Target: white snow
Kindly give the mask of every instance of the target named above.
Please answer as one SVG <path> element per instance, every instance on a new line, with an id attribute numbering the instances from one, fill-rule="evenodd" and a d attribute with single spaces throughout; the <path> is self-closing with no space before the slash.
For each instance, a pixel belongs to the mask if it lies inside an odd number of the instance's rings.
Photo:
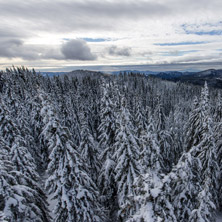
<path id="1" fill-rule="evenodd" d="M 143 217 L 143 221 L 146 222 L 154 222 L 153 214 L 152 203 L 147 203 L 145 206 L 141 207 L 141 208 L 138 213 L 134 215 L 132 219 L 131 217 L 128 221 L 127 219 L 127 222 L 137 221 L 140 221 Z"/>
<path id="2" fill-rule="evenodd" d="M 49 197 L 47 198 L 49 205 L 48 209 L 49 209 L 50 216 L 53 218 L 55 218 L 54 210 L 56 205 L 57 205 L 57 200 L 55 199 L 53 199 L 54 194 L 53 193 L 47 196 Z"/>
<path id="3" fill-rule="evenodd" d="M 216 222 L 222 222 L 222 212 L 221 212 L 217 214 L 216 218 Z"/>
<path id="4" fill-rule="evenodd" d="M 154 221 L 153 218 L 153 212 L 152 205 L 153 204 L 149 203 L 146 205 L 146 208 L 143 208 L 141 213 L 145 216 L 144 217 L 145 221 L 149 222 L 153 222 Z"/>
<path id="5" fill-rule="evenodd" d="M 153 198 L 155 198 L 159 195 L 160 191 L 160 189 L 158 186 L 157 188 L 151 189 L 150 192 Z"/>
<path id="6" fill-rule="evenodd" d="M 8 221 L 4 220 L 5 216 L 3 212 L 1 210 L 0 212 L 0 222 L 6 222 Z"/>

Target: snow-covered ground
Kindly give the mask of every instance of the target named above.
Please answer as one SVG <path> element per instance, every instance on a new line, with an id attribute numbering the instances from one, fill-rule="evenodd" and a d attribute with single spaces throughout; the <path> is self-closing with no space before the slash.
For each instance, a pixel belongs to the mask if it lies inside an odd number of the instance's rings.
<path id="1" fill-rule="evenodd" d="M 216 222 L 222 222 L 222 212 L 218 213 L 216 218 Z"/>

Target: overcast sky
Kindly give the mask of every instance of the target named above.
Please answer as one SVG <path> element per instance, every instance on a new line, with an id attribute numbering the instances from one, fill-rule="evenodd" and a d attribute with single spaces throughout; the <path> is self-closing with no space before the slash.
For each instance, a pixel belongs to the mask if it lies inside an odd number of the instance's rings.
<path id="1" fill-rule="evenodd" d="M 40 70 L 72 70 L 74 66 L 105 66 L 120 65 L 124 66 L 131 65 L 150 65 L 151 69 L 158 67 L 170 69 L 187 69 L 222 68 L 222 0 L 134 0 L 52 0 L 0 0 L 0 69 L 13 65 L 23 65 Z"/>

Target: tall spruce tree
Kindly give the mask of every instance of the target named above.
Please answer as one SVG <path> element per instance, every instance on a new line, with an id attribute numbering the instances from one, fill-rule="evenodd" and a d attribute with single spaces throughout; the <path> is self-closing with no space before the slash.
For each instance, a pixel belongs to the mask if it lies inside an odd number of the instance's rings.
<path id="1" fill-rule="evenodd" d="M 10 112 L 7 112 L 7 107 L 1 104 L 1 113 L 2 117 L 1 128 L 1 141 L 5 141 L 2 150 L 7 151 L 8 156 L 7 158 L 2 156 L 2 161 L 9 163 L 9 168 L 7 163 L 6 168 L 2 171 L 4 176 L 4 172 L 6 172 L 10 175 L 7 177 L 3 177 L 3 180 L 7 182 L 6 188 L 8 191 L 4 193 L 5 205 L 5 212 L 7 218 L 11 221 L 42 221 L 47 222 L 50 218 L 48 214 L 47 207 L 46 198 L 38 183 L 38 176 L 35 165 L 35 162 L 30 153 L 27 147 L 25 139 L 23 139 L 21 131 L 16 124 L 16 120 L 11 116 L 10 117 Z M 3 149 L 8 145 L 9 149 Z"/>
<path id="2" fill-rule="evenodd" d="M 134 195 L 134 189 L 133 185 L 136 178 L 141 172 L 141 168 L 139 162 L 139 148 L 135 137 L 132 130 L 133 130 L 129 111 L 126 107 L 126 102 L 124 98 L 122 98 L 121 106 L 119 116 L 117 122 L 116 143 L 115 141 L 114 148 L 115 148 L 114 159 L 116 163 L 115 172 L 115 181 L 117 184 L 117 188 L 118 202 L 120 209 L 124 204 L 128 197 Z M 121 214 L 119 212 L 119 218 L 126 219 L 128 215 L 127 214 L 127 209 L 124 211 L 120 210 Z"/>
<path id="3" fill-rule="evenodd" d="M 89 129 L 88 118 L 87 112 L 83 110 L 80 118 L 81 124 L 81 141 L 78 149 L 79 149 L 82 158 L 84 162 L 86 167 L 88 168 L 87 170 L 89 173 L 89 175 L 96 184 L 97 182 L 98 176 L 101 166 L 98 157 L 98 144 L 94 138 L 93 137 Z"/>
<path id="4" fill-rule="evenodd" d="M 201 168 L 199 172 L 201 176 L 201 187 L 198 198 L 197 206 L 191 216 L 190 221 L 213 221 L 215 218 L 215 212 L 218 206 L 218 196 L 217 191 L 219 187 L 218 182 L 219 177 L 218 176 L 219 168 L 217 162 L 216 149 L 215 142 L 212 129 L 211 127 L 212 123 L 210 116 L 209 93 L 207 84 L 205 81 L 205 85 L 201 93 L 201 104 L 202 118 L 201 140 L 197 147 L 198 149 L 197 156 L 199 159 L 201 164 Z M 209 186 L 212 188 L 209 190 Z"/>
<path id="5" fill-rule="evenodd" d="M 54 209 L 55 217 L 52 219 L 56 222 L 61 222 L 65 221 L 69 222 L 76 221 L 84 221 L 89 222 L 93 221 L 97 222 L 104 221 L 104 215 L 102 210 L 100 207 L 98 199 L 98 191 L 96 186 L 90 177 L 86 169 L 74 143 L 71 140 L 71 136 L 69 130 L 61 125 L 55 113 L 54 114 L 53 123 L 46 123 L 48 125 L 54 127 L 48 132 L 51 134 L 47 135 L 48 141 L 47 146 L 50 151 L 49 162 L 47 170 L 48 175 L 50 175 L 46 182 L 46 187 L 54 200 L 56 201 L 56 205 Z M 51 117 L 49 116 L 45 116 L 45 120 Z M 45 115 L 51 115 L 49 112 Z"/>
<path id="6" fill-rule="evenodd" d="M 100 153 L 99 157 L 101 164 L 101 168 L 99 174 L 98 180 L 98 184 L 101 190 L 101 199 L 108 212 L 110 218 L 116 218 L 117 200 L 116 195 L 117 189 L 115 181 L 115 172 L 114 172 L 116 164 L 113 157 L 114 152 L 114 148 L 116 127 L 116 103 L 114 100 L 115 96 L 113 91 L 115 87 L 114 83 L 112 82 L 107 83 L 104 79 L 103 81 L 102 88 L 101 87 L 102 95 L 100 105 L 101 106 L 100 111 L 100 124 L 98 128 L 99 135 L 99 139 Z"/>
<path id="7" fill-rule="evenodd" d="M 158 96 L 157 99 L 157 103 L 156 107 L 154 111 L 154 119 L 155 129 L 157 137 L 157 140 L 159 144 L 160 148 L 160 152 L 163 164 L 162 167 L 162 171 L 166 173 L 170 171 L 171 170 L 173 165 L 175 162 L 175 157 L 174 146 L 172 136 L 169 130 L 167 129 L 166 128 L 166 117 L 163 108 L 162 102 Z"/>

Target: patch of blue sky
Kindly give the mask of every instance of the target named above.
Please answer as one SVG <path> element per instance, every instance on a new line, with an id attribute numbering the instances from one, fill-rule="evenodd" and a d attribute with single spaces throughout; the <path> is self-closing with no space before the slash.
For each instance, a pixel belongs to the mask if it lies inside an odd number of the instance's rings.
<path id="1" fill-rule="evenodd" d="M 112 41 L 110 39 L 104 38 L 80 38 L 83 40 L 87 42 L 101 42 Z"/>
<path id="2" fill-rule="evenodd" d="M 105 38 L 78 38 L 87 42 L 100 42 L 111 41 L 111 39 Z M 69 38 L 63 38 L 63 40 L 68 41 L 72 39 Z"/>
<path id="3" fill-rule="evenodd" d="M 164 43 L 156 43 L 153 45 L 162 46 L 173 46 L 188 45 L 195 45 L 202 44 L 206 44 L 209 42 L 203 41 L 194 41 L 192 42 L 178 42 Z"/>
<path id="4" fill-rule="evenodd" d="M 211 36 L 216 35 L 222 35 L 222 30 L 218 30 L 204 31 L 190 31 L 186 30 L 186 34 L 190 34 L 201 35 L 213 35 Z"/>
<path id="5" fill-rule="evenodd" d="M 181 26 L 185 33 L 187 34 L 204 35 L 212 35 L 210 36 L 218 35 L 222 35 L 222 23 L 221 21 L 216 23 L 211 23 L 197 24 L 182 24 Z"/>

